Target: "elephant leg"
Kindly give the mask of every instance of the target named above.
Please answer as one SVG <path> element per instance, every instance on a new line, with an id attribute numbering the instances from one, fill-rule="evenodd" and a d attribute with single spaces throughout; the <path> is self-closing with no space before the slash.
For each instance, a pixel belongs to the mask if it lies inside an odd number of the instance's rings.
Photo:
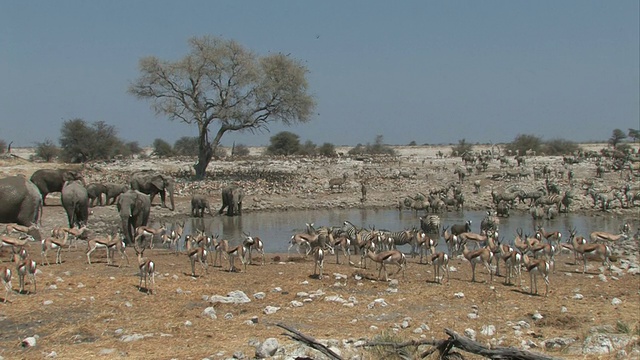
<path id="1" fill-rule="evenodd" d="M 165 200 L 166 195 L 164 190 L 160 192 L 161 205 L 163 208 L 166 207 Z"/>

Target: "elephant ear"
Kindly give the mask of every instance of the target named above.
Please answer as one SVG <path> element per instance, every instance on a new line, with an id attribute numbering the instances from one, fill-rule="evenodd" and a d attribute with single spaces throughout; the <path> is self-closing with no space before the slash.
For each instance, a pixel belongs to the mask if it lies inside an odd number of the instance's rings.
<path id="1" fill-rule="evenodd" d="M 159 175 L 154 177 L 151 180 L 151 184 L 152 184 L 158 189 L 163 189 L 165 186 L 165 182 L 162 176 Z"/>

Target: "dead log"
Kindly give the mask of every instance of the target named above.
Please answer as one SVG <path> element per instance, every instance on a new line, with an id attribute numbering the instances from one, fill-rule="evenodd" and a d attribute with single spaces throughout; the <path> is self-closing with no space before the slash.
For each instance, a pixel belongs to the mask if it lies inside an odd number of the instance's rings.
<path id="1" fill-rule="evenodd" d="M 314 349 L 319 351 L 324 354 L 331 359 L 338 360 L 343 360 L 341 357 L 330 349 L 313 338 L 285 325 L 280 323 L 276 323 L 275 325 L 288 331 L 293 334 L 283 334 L 294 340 L 301 342 L 306 345 Z"/>

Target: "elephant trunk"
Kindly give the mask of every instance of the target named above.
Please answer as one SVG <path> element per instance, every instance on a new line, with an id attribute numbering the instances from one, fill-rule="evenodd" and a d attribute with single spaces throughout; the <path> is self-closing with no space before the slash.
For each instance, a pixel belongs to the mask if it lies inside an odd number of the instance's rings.
<path id="1" fill-rule="evenodd" d="M 130 223 L 129 216 L 125 215 L 121 215 L 121 225 L 123 233 L 125 237 L 125 243 L 130 246 L 133 242 L 132 235 L 133 234 Z"/>
<path id="2" fill-rule="evenodd" d="M 174 186 L 172 185 L 171 184 L 168 188 L 170 204 L 170 208 L 168 208 L 172 211 L 174 211 L 175 208 L 174 203 Z"/>

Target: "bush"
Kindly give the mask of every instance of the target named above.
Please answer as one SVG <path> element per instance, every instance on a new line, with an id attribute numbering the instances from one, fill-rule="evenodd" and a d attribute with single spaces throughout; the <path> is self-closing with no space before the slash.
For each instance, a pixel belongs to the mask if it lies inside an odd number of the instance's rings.
<path id="1" fill-rule="evenodd" d="M 125 144 L 124 145 L 130 156 L 131 155 L 137 155 L 142 153 L 143 151 L 144 150 L 140 147 L 138 142 L 136 141 L 132 141 Z"/>
<path id="2" fill-rule="evenodd" d="M 41 159 L 46 162 L 50 162 L 60 154 L 60 150 L 51 139 L 45 139 L 45 141 L 43 142 L 36 143 L 36 149 L 35 153 L 36 157 Z"/>
<path id="3" fill-rule="evenodd" d="M 154 150 L 152 154 L 161 158 L 168 157 L 170 157 L 174 155 L 174 153 L 173 149 L 169 143 L 162 139 L 156 138 L 153 143 L 153 146 Z"/>
<path id="4" fill-rule="evenodd" d="M 520 134 L 516 136 L 513 142 L 506 145 L 506 149 L 511 151 L 514 155 L 518 154 L 521 155 L 525 155 L 527 151 L 532 150 L 539 154 L 542 150 L 543 144 L 542 139 L 534 135 L 526 134 Z"/>
<path id="5" fill-rule="evenodd" d="M 551 156 L 560 155 L 569 155 L 580 149 L 576 143 L 569 140 L 563 139 L 554 139 L 544 142 L 544 153 Z"/>
<path id="6" fill-rule="evenodd" d="M 462 156 L 465 153 L 473 151 L 473 145 L 467 142 L 465 138 L 464 138 L 460 140 L 459 140 L 457 145 L 453 146 L 452 149 L 452 155 L 458 156 Z"/>
<path id="7" fill-rule="evenodd" d="M 417 146 L 417 145 L 416 141 L 413 141 L 409 142 L 408 146 Z"/>
<path id="8" fill-rule="evenodd" d="M 298 155 L 312 156 L 316 155 L 317 151 L 317 146 L 312 141 L 308 140 L 301 146 L 297 152 Z"/>
<path id="9" fill-rule="evenodd" d="M 238 145 L 234 145 L 232 152 L 232 156 L 236 156 L 240 157 L 249 156 L 250 152 L 249 148 L 246 145 L 242 144 L 236 144 Z"/>
<path id="10" fill-rule="evenodd" d="M 110 159 L 122 152 L 123 142 L 117 137 L 117 131 L 114 126 L 109 125 L 102 121 L 96 122 L 89 126 L 83 119 L 72 119 L 64 122 L 61 129 L 61 136 L 59 140 L 61 150 L 60 154 L 64 162 L 79 163 L 94 160 L 101 160 Z"/>
<path id="11" fill-rule="evenodd" d="M 325 143 L 317 149 L 317 153 L 321 156 L 330 157 L 336 157 L 337 155 L 334 144 L 330 143 Z"/>
<path id="12" fill-rule="evenodd" d="M 395 155 L 396 153 L 394 149 L 384 144 L 382 135 L 376 135 L 375 141 L 373 145 L 368 144 L 364 147 L 361 143 L 357 145 L 348 152 L 349 155 L 361 155 L 365 154 L 372 155 Z"/>
<path id="13" fill-rule="evenodd" d="M 283 131 L 275 135 L 270 138 L 270 145 L 266 148 L 266 153 L 270 155 L 290 155 L 298 153 L 300 147 L 299 136 L 293 133 L 287 131 Z"/>
<path id="14" fill-rule="evenodd" d="M 199 150 L 199 141 L 198 137 L 182 137 L 174 143 L 173 150 L 176 155 L 187 156 L 198 156 Z"/>

